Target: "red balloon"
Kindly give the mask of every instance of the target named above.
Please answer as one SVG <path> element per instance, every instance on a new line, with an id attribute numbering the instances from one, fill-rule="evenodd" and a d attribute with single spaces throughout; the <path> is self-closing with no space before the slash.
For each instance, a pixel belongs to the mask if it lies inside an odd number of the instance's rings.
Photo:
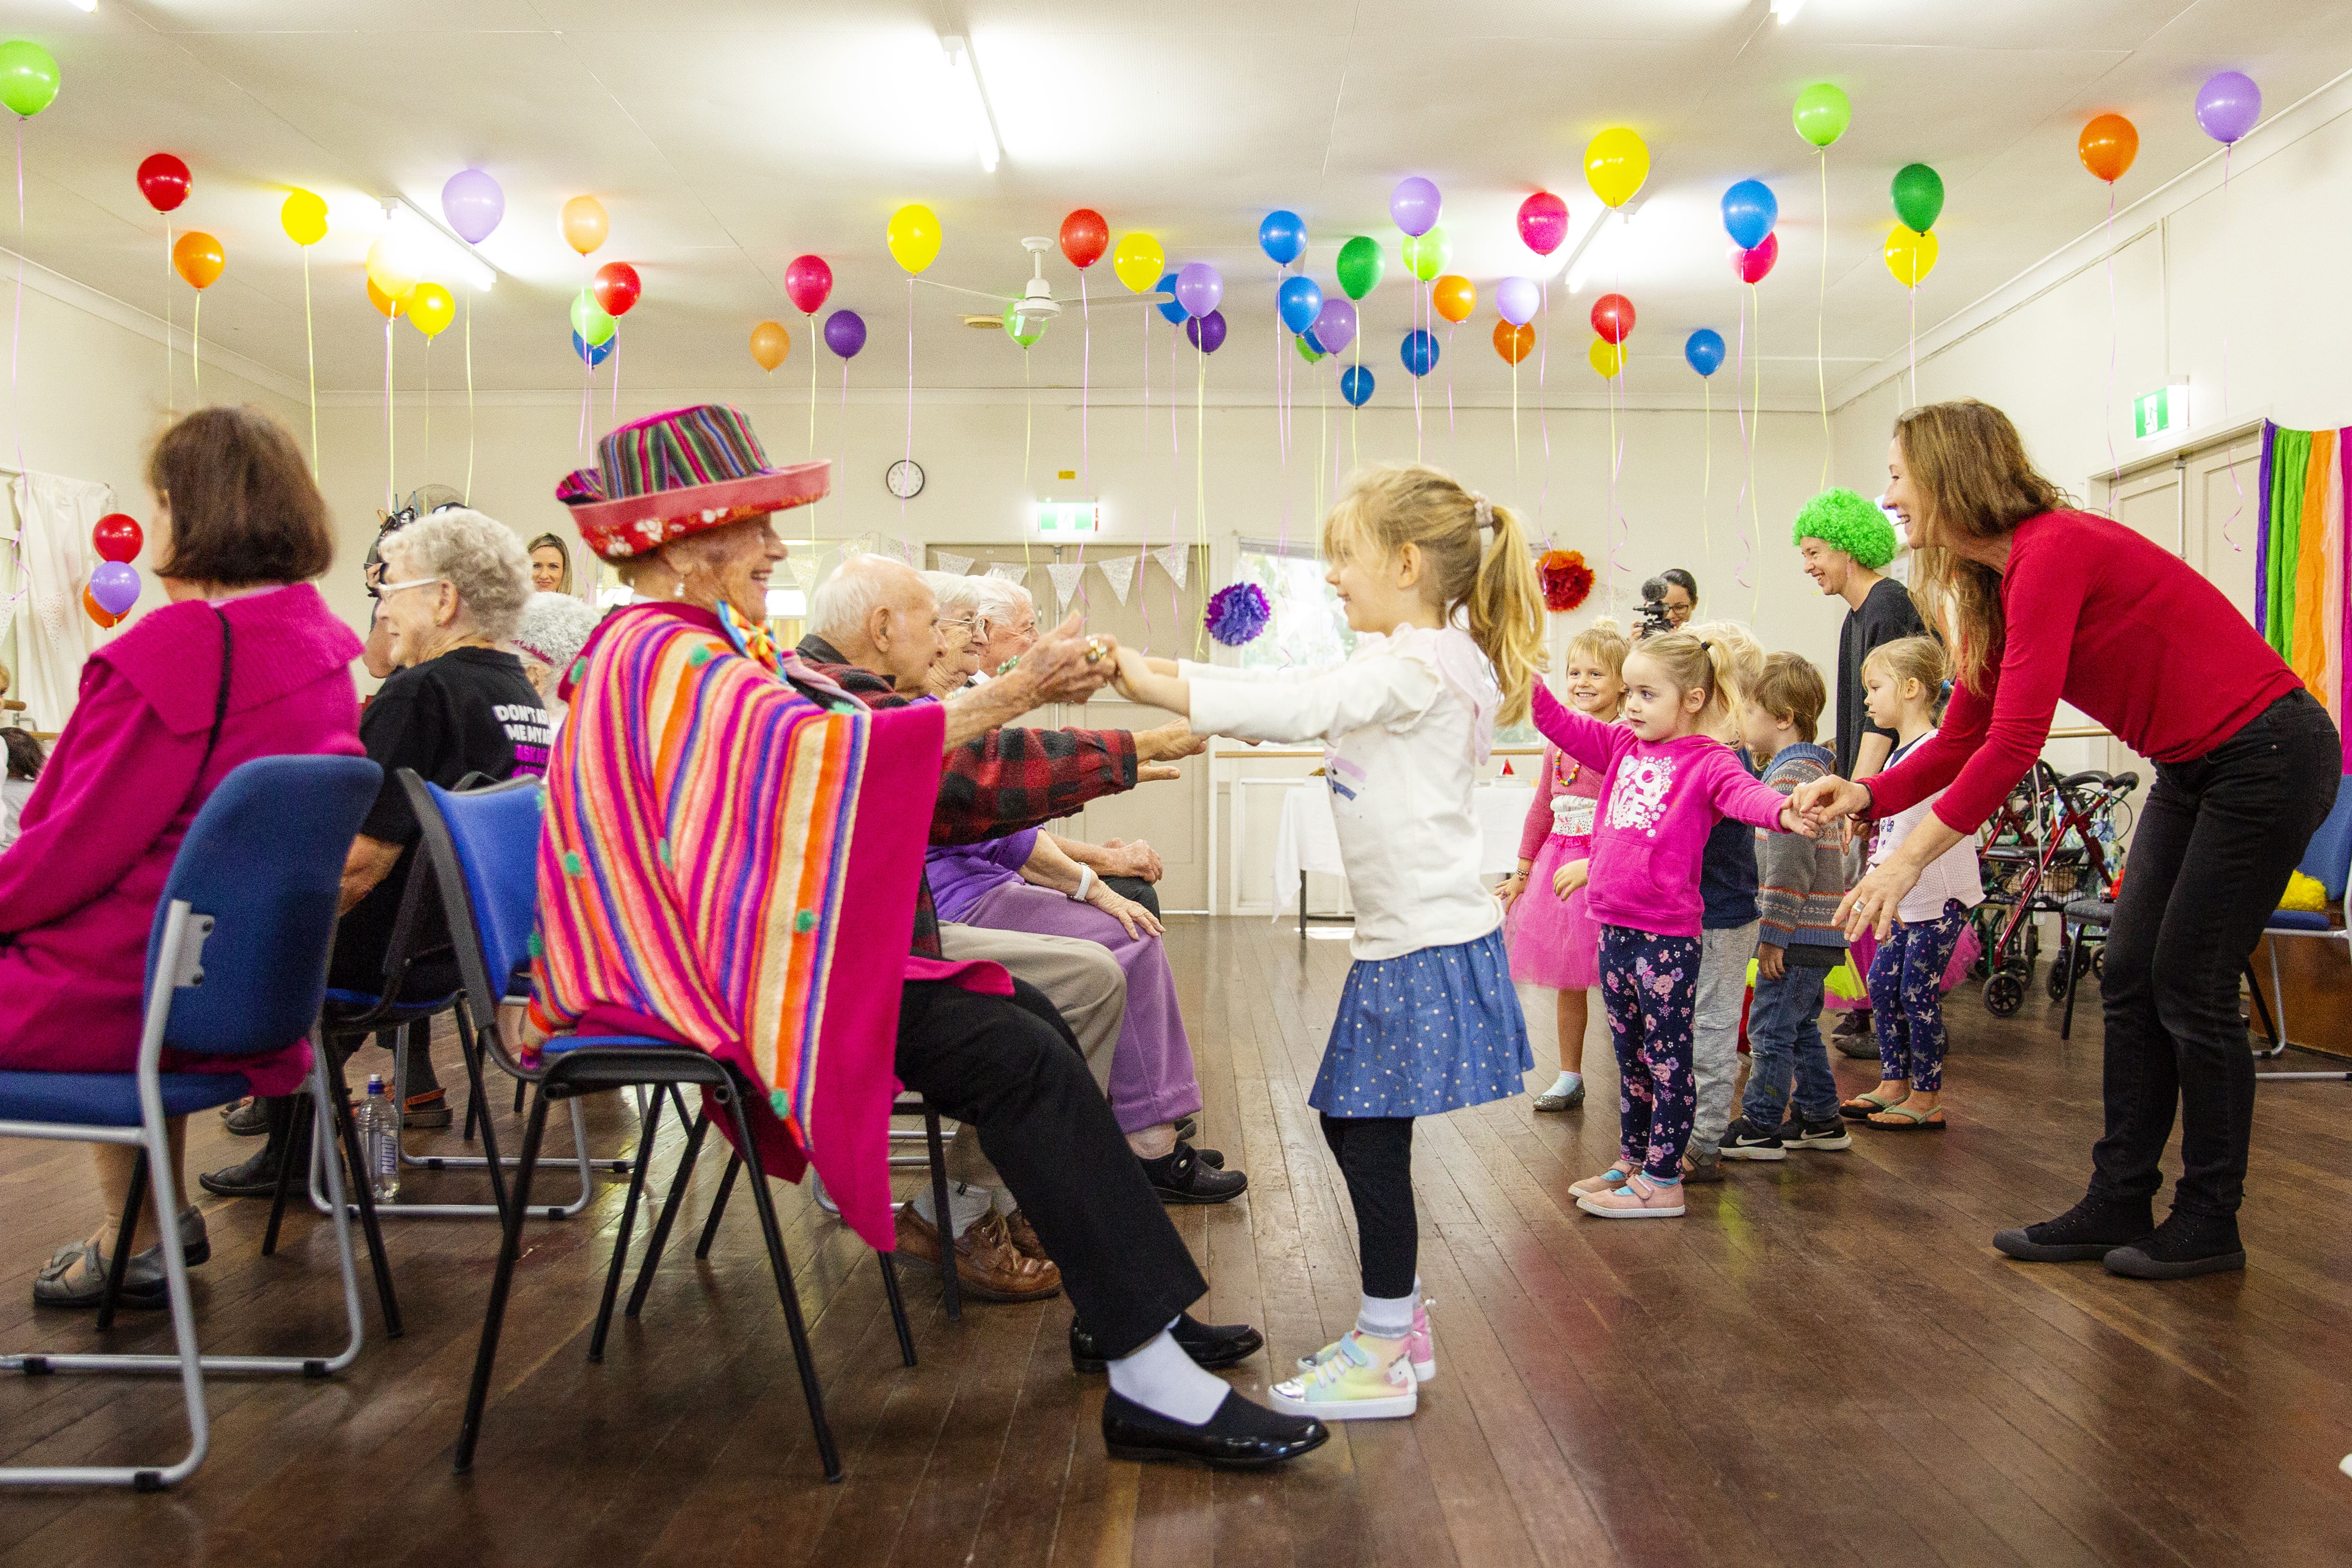
<path id="1" fill-rule="evenodd" d="M 1612 293 L 1597 300 L 1591 313 L 1591 322 L 1599 336 L 1612 345 L 1622 344 L 1635 327 L 1635 312 L 1632 302 L 1622 295 Z"/>
<path id="2" fill-rule="evenodd" d="M 1780 251 L 1777 232 L 1768 235 L 1759 246 L 1744 251 L 1734 247 L 1731 257 L 1735 272 L 1741 281 L 1751 284 L 1759 283 L 1768 276 L 1776 263 Z"/>
<path id="3" fill-rule="evenodd" d="M 128 563 L 137 556 L 143 543 L 142 531 L 136 520 L 127 514 L 117 512 L 102 516 L 94 525 L 91 537 L 93 547 L 103 561 Z"/>
<path id="4" fill-rule="evenodd" d="M 641 279 L 635 268 L 625 262 L 611 262 L 600 267 L 594 275 L 592 286 L 597 303 L 609 315 L 617 318 L 625 314 L 640 298 L 642 290 Z"/>
<path id="5" fill-rule="evenodd" d="M 137 169 L 137 181 L 144 197 L 158 213 L 166 213 L 180 207 L 191 192 L 192 177 L 188 166 L 177 156 L 165 153 L 156 153 L 142 161 Z"/>
<path id="6" fill-rule="evenodd" d="M 813 254 L 805 254 L 796 258 L 788 265 L 784 281 L 785 290 L 794 308 L 806 315 L 813 315 L 822 308 L 829 296 L 834 281 L 833 270 L 823 258 Z"/>
<path id="7" fill-rule="evenodd" d="M 1073 210 L 1064 220 L 1059 230 L 1059 246 L 1066 259 L 1082 270 L 1091 266 L 1102 257 L 1110 242 L 1107 222 L 1098 212 L 1087 207 Z"/>
<path id="8" fill-rule="evenodd" d="M 1542 190 L 1528 196 L 1517 210 L 1517 228 L 1524 243 L 1539 256 L 1549 256 L 1563 243 L 1568 232 L 1570 215 L 1566 203 L 1554 194 Z"/>

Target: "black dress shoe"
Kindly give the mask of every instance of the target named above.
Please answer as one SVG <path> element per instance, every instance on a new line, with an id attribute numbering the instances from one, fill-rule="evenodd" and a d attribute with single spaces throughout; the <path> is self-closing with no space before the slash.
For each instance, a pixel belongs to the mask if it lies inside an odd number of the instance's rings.
<path id="1" fill-rule="evenodd" d="M 290 1156 L 296 1163 L 296 1182 L 305 1182 L 311 1145 L 311 1118 L 308 1093 L 260 1100 L 268 1119 L 268 1136 L 263 1147 L 244 1162 L 215 1172 L 200 1173 L 197 1181 L 208 1191 L 222 1196 L 269 1199 L 275 1195 L 280 1160 Z"/>
<path id="2" fill-rule="evenodd" d="M 2242 1269 L 2247 1260 L 2233 1216 L 2209 1216 L 2186 1214 L 2176 1208 L 2150 1237 L 2105 1253 L 2104 1261 L 2109 1272 L 2132 1278 L 2164 1280 L 2184 1279 L 2210 1273 Z"/>
<path id="3" fill-rule="evenodd" d="M 1209 1420 L 1197 1426 L 1174 1421 L 1113 1393 L 1106 1397 L 1101 1422 L 1106 1447 L 1112 1458 L 1137 1460 L 1187 1459 L 1221 1468 L 1260 1468 L 1298 1458 L 1327 1442 L 1329 1429 L 1318 1420 L 1286 1415 L 1265 1408 L 1231 1391 Z"/>
<path id="4" fill-rule="evenodd" d="M 1247 1178 L 1243 1173 L 1220 1169 L 1204 1162 L 1200 1152 L 1181 1142 L 1168 1156 L 1139 1160 L 1156 1194 L 1167 1205 L 1205 1205 L 1227 1202 L 1247 1189 Z"/>
<path id="5" fill-rule="evenodd" d="M 2021 1228 L 2000 1231 L 1993 1243 L 2001 1253 L 2022 1261 L 2043 1262 L 2087 1261 L 2102 1258 L 2114 1249 L 2146 1240 L 2155 1229 L 2148 1200 L 2106 1200 L 2087 1196 L 2065 1213 L 2051 1220 Z"/>
<path id="6" fill-rule="evenodd" d="M 1220 1370 L 1237 1364 L 1263 1348 L 1263 1334 L 1249 1325 L 1203 1325 L 1186 1313 L 1180 1316 L 1171 1331 L 1173 1339 L 1197 1364 L 1207 1370 Z M 1081 1374 L 1099 1374 L 1107 1372 L 1107 1360 L 1100 1353 L 1090 1332 L 1079 1322 L 1073 1321 L 1067 1335 L 1074 1371 Z"/>
<path id="7" fill-rule="evenodd" d="M 226 1131 L 235 1136 L 247 1137 L 265 1135 L 268 1131 L 268 1101 L 262 1097 L 250 1097 L 240 1105 L 224 1113 L 223 1121 Z"/>

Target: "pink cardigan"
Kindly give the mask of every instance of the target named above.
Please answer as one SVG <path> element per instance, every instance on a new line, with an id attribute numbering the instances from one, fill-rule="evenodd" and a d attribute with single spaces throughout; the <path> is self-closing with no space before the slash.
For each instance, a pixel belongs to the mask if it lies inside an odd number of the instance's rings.
<path id="1" fill-rule="evenodd" d="M 211 605 L 189 601 L 150 611 L 84 664 L 77 707 L 22 814 L 20 838 L 0 856 L 0 1069 L 122 1073 L 134 1069 L 142 1020 L 142 982 L 151 923 L 173 857 L 202 804 L 229 772 L 251 758 L 279 754 L 363 754 L 357 735 L 357 699 L 349 667 L 362 645 L 307 583 Z M 259 1094 L 296 1089 L 310 1062 L 307 1044 L 297 1040 L 273 1055 L 236 1059 L 165 1052 L 165 1071 L 243 1071 Z M 197 774 L 215 708 L 221 666 L 220 614 L 228 616 L 234 645 L 227 712 L 209 763 Z"/>

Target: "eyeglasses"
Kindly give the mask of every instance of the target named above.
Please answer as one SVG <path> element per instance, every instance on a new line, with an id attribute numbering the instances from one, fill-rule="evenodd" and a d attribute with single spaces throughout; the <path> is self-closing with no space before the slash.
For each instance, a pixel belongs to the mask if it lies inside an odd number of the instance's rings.
<path id="1" fill-rule="evenodd" d="M 448 580 L 436 577 L 430 577 L 393 584 L 379 584 L 375 591 L 378 599 L 387 598 L 394 594 L 414 588 L 443 583 Z"/>

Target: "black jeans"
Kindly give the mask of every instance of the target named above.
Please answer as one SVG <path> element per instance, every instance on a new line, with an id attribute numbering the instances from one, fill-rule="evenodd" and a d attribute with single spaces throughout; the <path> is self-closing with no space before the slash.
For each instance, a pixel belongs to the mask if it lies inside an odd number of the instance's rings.
<path id="1" fill-rule="evenodd" d="M 1412 1118 L 1337 1118 L 1324 1113 L 1320 1119 L 1322 1132 L 1339 1163 L 1357 1218 L 1363 1294 L 1391 1300 L 1412 1293 L 1417 1274 L 1417 1223 L 1411 1172 Z"/>
<path id="2" fill-rule="evenodd" d="M 2255 1089 L 2254 1068 L 2239 1005 L 2239 974 L 2311 838 L 2334 805 L 2344 764 L 2338 731 L 2318 701 L 2300 689 L 2278 700 L 2204 757 L 2159 766 L 2137 828 L 2105 956 L 2105 1135 L 2095 1147 L 2094 1198 L 2149 1201 L 2160 1186 L 2158 1162 L 2179 1103 L 2183 1169 L 2175 1185 L 2175 1210 L 2210 1216 L 2232 1216 L 2242 1203 Z"/>
<path id="3" fill-rule="evenodd" d="M 900 1080 L 944 1114 L 976 1126 L 982 1148 L 1059 1268 L 1076 1312 L 1106 1355 L 1116 1359 L 1142 1347 L 1206 1290 L 1205 1280 L 1158 1199 L 1067 1028 L 1037 992 L 1019 985 L 1011 1000 L 968 992 L 945 982 L 912 982 L 904 986 L 895 1067 Z"/>

